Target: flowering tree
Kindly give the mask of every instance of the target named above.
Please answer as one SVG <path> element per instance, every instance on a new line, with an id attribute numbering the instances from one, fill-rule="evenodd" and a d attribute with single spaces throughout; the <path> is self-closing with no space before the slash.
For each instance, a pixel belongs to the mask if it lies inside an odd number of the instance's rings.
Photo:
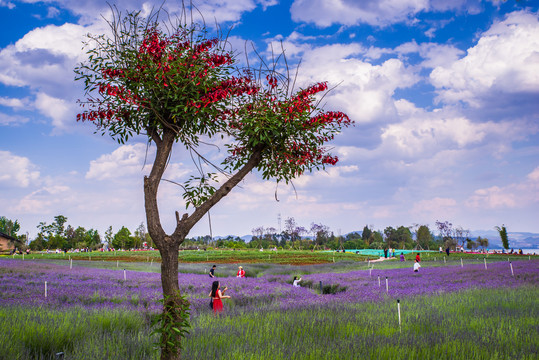
<path id="1" fill-rule="evenodd" d="M 234 67 L 236 59 L 233 51 L 225 49 L 226 41 L 219 38 L 211 38 L 204 27 L 193 23 L 177 21 L 172 31 L 165 31 L 158 21 L 157 14 L 142 19 L 139 13 L 128 13 L 124 18 L 116 11 L 114 20 L 110 22 L 112 36 L 101 35 L 89 37 L 88 59 L 75 68 L 76 79 L 84 81 L 87 99 L 80 101 L 83 110 L 76 120 L 93 122 L 102 134 L 107 133 L 120 143 L 124 143 L 137 135 L 146 135 L 148 143 L 156 146 L 156 154 L 149 176 L 144 177 L 144 198 L 148 232 L 161 254 L 161 280 L 164 297 L 164 305 L 161 319 L 161 359 L 176 359 L 180 358 L 181 336 L 188 326 L 188 302 L 179 294 L 178 277 L 178 248 L 194 225 L 250 172 L 256 170 L 266 179 L 288 182 L 303 173 L 335 164 L 338 159 L 328 153 L 324 145 L 344 127 L 352 124 L 346 114 L 339 112 L 324 112 L 317 106 L 316 95 L 327 91 L 327 83 L 318 83 L 304 89 L 294 90 L 291 79 L 271 69 L 239 70 Z M 157 192 L 174 144 L 179 143 L 187 151 L 200 154 L 199 137 L 204 136 L 212 138 L 218 135 L 227 139 L 227 155 L 215 171 L 188 179 L 182 186 L 188 212 L 180 216 L 176 211 L 176 227 L 171 234 L 165 233 L 161 224 L 157 200 Z M 217 171 L 226 173 L 226 182 L 218 183 Z"/>

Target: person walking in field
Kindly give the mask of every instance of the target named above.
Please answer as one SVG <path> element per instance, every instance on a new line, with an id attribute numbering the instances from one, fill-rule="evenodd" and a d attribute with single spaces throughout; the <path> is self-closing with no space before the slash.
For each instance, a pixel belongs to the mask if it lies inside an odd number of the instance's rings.
<path id="1" fill-rule="evenodd" d="M 209 277 L 211 278 L 215 278 L 215 272 L 214 274 L 216 267 L 216 265 L 213 265 L 209 272 Z"/>
<path id="2" fill-rule="evenodd" d="M 224 295 L 227 289 L 227 287 L 225 287 L 221 292 L 220 287 L 220 282 L 215 280 L 212 284 L 212 288 L 210 293 L 209 295 L 211 298 L 213 302 L 213 306 L 212 306 L 214 313 L 215 314 L 219 313 L 223 311 L 223 306 L 222 299 L 225 298 L 230 298 L 230 296 L 226 296 Z"/>
<path id="3" fill-rule="evenodd" d="M 414 272 L 418 272 L 421 267 L 418 260 L 416 259 L 414 264 L 413 269 Z"/>
<path id="4" fill-rule="evenodd" d="M 420 256 L 419 252 L 418 254 L 417 252 L 416 258 L 415 258 L 417 262 L 420 262 L 421 261 Z"/>
<path id="5" fill-rule="evenodd" d="M 240 278 L 245 278 L 245 272 L 242 267 L 243 266 L 239 266 L 238 268 L 237 277 Z"/>

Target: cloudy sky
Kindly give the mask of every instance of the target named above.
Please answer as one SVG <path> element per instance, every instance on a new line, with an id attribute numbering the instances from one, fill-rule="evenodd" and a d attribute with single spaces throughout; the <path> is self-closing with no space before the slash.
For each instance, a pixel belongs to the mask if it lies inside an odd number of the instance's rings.
<path id="1" fill-rule="evenodd" d="M 325 109 L 345 111 L 357 124 L 344 130 L 332 144 L 340 163 L 324 172 L 304 175 L 294 182 L 294 187 L 263 180 L 255 172 L 210 212 L 213 235 L 246 235 L 259 226 L 279 228 L 278 218 L 294 217 L 299 224 L 308 228 L 312 222 L 327 224 L 336 234 L 362 229 L 367 224 L 379 229 L 425 223 L 433 229 L 436 220 L 447 221 L 471 230 L 492 230 L 494 226 L 505 224 L 509 231 L 539 232 L 539 17 L 537 1 L 457 0 L 199 0 L 195 2 L 210 24 L 216 21 L 226 28 L 233 26 L 230 39 L 241 54 L 248 40 L 264 55 L 283 45 L 290 64 L 301 62 L 298 80 L 302 85 L 325 80 L 338 87 L 326 97 Z M 76 100 L 83 96 L 82 85 L 74 81 L 73 67 L 86 57 L 81 45 L 86 33 L 105 33 L 110 12 L 105 0 L 0 0 L 0 209 L 0 214 L 21 223 L 22 232 L 35 236 L 39 221 L 51 223 L 55 215 L 66 215 L 69 225 L 99 229 L 127 227 L 133 231 L 144 220 L 142 178 L 148 173 L 154 149 L 147 150 L 142 137 L 122 147 L 106 136 L 95 135 L 93 125 L 74 121 L 79 110 Z M 179 187 L 164 182 L 160 189 L 161 216 L 167 231 L 172 231 L 175 210 L 185 210 Z M 188 155 L 176 149 L 165 177 L 179 183 L 195 172 Z M 161 1 L 118 0 L 115 4 L 121 9 L 148 11 Z M 193 229 L 191 235 L 210 234 L 207 217 Z M 179 0 L 168 0 L 165 6 L 172 15 L 179 10 Z"/>

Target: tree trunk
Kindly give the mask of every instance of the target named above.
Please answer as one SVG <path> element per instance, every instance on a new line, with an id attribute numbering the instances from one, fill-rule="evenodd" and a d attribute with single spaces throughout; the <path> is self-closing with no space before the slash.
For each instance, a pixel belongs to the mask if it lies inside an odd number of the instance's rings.
<path id="1" fill-rule="evenodd" d="M 232 176 L 208 199 L 189 216 L 185 213 L 181 219 L 176 211 L 177 225 L 173 234 L 167 235 L 161 225 L 157 200 L 158 187 L 161 180 L 174 143 L 174 132 L 164 129 L 161 137 L 150 131 L 157 148 L 155 160 L 149 176 L 144 178 L 144 185 L 145 207 L 148 231 L 160 253 L 162 259 L 161 268 L 161 280 L 164 298 L 163 311 L 160 325 L 161 333 L 161 360 L 180 360 L 180 354 L 181 334 L 171 328 L 183 331 L 188 324 L 185 312 L 189 304 L 180 294 L 178 280 L 178 263 L 179 247 L 191 229 L 210 209 L 214 205 L 230 192 L 250 171 L 258 165 L 261 159 L 262 149 L 258 148 L 254 150 L 248 162 Z"/>
<path id="2" fill-rule="evenodd" d="M 164 298 L 162 323 L 160 325 L 163 331 L 161 335 L 161 360 L 176 360 L 181 358 L 181 344 L 182 338 L 180 334 L 172 330 L 172 328 L 177 328 L 181 329 L 183 320 L 182 313 L 188 305 L 187 301 L 180 296 L 178 281 L 178 243 L 165 238 L 166 247 L 160 248 L 160 252 L 162 260 L 161 267 L 161 280 Z"/>

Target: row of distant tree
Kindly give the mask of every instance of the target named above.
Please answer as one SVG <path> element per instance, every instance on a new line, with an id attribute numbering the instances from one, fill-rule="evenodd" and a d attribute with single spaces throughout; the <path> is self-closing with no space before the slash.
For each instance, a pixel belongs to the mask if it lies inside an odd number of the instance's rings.
<path id="1" fill-rule="evenodd" d="M 209 235 L 190 238 L 186 238 L 181 247 L 253 248 L 271 248 L 276 247 L 294 249 L 379 249 L 386 248 L 409 249 L 430 249 L 462 247 L 471 250 L 489 247 L 488 239 L 480 237 L 471 240 L 470 231 L 447 222 L 436 221 L 437 235 L 426 225 L 400 226 L 396 228 L 389 226 L 382 230 L 375 230 L 373 226 L 365 225 L 361 232 L 354 232 L 343 235 L 336 235 L 327 225 L 314 223 L 307 228 L 298 224 L 291 216 L 284 221 L 284 229 L 279 231 L 273 227 L 260 226 L 252 229 L 252 239 L 248 242 L 237 236 L 229 236 L 225 238 L 213 238 Z M 26 234 L 19 235 L 20 225 L 17 220 L 13 221 L 4 216 L 0 217 L 0 231 L 18 239 L 32 250 L 57 249 L 79 249 L 86 248 L 94 250 L 104 247 L 119 249 L 136 249 L 144 246 L 153 247 L 153 243 L 142 222 L 133 233 L 123 225 L 115 234 L 111 225 L 105 232 L 103 238 L 96 229 L 86 229 L 81 226 L 75 227 L 67 223 L 67 217 L 58 214 L 51 223 L 41 222 L 37 226 L 39 231 L 35 239 L 29 241 Z M 509 248 L 506 227 L 497 227 L 505 249 Z"/>
<path id="2" fill-rule="evenodd" d="M 3 216 L 0 219 L 0 231 L 11 236 L 21 241 L 20 246 L 30 248 L 31 250 L 38 251 L 48 249 L 60 249 L 64 250 L 77 249 L 85 249 L 96 250 L 104 247 L 119 249 L 125 249 L 142 248 L 145 242 L 149 247 L 153 245 L 143 223 L 132 233 L 129 229 L 123 226 L 115 233 L 114 233 L 111 225 L 102 237 L 96 229 L 86 229 L 80 225 L 76 227 L 68 224 L 67 217 L 58 214 L 51 223 L 41 222 L 37 226 L 39 231 L 33 240 L 27 239 L 27 234 L 17 234 L 20 229 L 20 225 L 17 220 L 13 221 Z"/>

